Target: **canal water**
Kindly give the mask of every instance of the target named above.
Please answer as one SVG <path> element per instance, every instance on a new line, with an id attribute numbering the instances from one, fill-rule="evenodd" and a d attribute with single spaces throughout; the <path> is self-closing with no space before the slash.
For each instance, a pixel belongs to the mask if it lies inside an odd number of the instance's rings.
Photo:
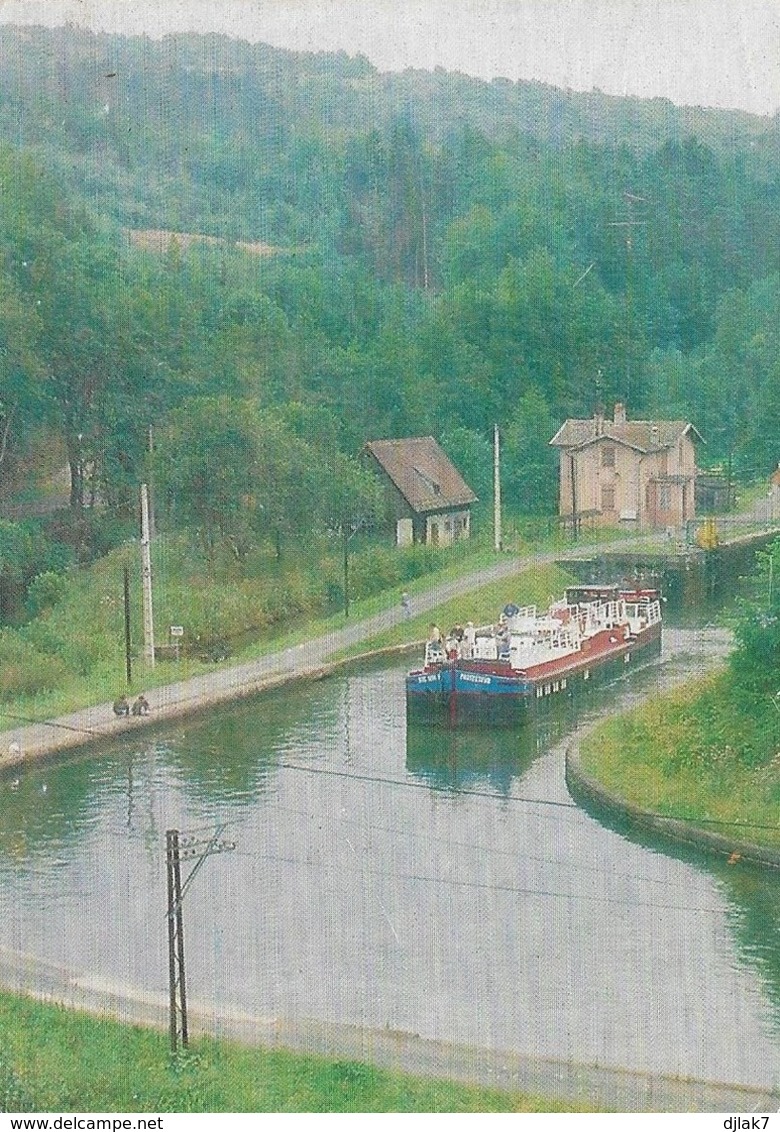
<path id="1" fill-rule="evenodd" d="M 563 781 L 565 738 L 582 719 L 626 703 L 691 670 L 724 645 L 716 630 L 668 630 L 662 660 L 585 703 L 519 731 L 406 730 L 402 662 L 371 667 L 276 691 L 158 733 L 140 733 L 86 758 L 26 769 L 21 778 L 0 780 L 0 943 L 100 986 L 164 997 L 167 991 L 164 835 L 172 827 L 205 839 L 219 827 L 236 848 L 210 857 L 194 878 L 184 904 L 189 996 L 200 1005 L 290 1021 L 313 1019 L 555 1059 L 767 1087 L 780 1082 L 780 876 L 637 840 L 607 828 L 574 804 Z"/>

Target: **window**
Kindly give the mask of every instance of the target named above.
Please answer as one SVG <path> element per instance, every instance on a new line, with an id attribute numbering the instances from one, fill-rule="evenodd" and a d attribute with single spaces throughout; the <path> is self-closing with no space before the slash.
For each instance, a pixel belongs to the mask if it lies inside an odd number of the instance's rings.
<path id="1" fill-rule="evenodd" d="M 658 506 L 660 511 L 668 511 L 671 507 L 672 503 L 671 494 L 671 486 L 667 484 L 659 485 L 658 494 Z"/>
<path id="2" fill-rule="evenodd" d="M 611 486 L 603 486 L 601 489 L 601 508 L 602 512 L 611 512 L 615 510 L 615 488 Z"/>
<path id="3" fill-rule="evenodd" d="M 601 452 L 601 466 L 605 468 L 615 468 L 615 448 L 611 445 L 603 445 Z"/>

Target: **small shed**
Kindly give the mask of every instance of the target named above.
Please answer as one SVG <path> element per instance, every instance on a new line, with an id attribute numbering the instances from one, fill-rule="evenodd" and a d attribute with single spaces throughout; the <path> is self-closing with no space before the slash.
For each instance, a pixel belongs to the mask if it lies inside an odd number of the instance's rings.
<path id="1" fill-rule="evenodd" d="M 730 478 L 721 471 L 707 471 L 696 469 L 695 496 L 696 510 L 698 514 L 711 514 L 729 511 L 733 502 L 733 488 Z"/>
<path id="2" fill-rule="evenodd" d="M 385 486 L 387 520 L 394 525 L 396 545 L 419 543 L 444 546 L 471 536 L 471 507 L 478 499 L 434 438 L 429 437 L 369 441 L 362 449 L 366 460 L 380 476 Z"/>

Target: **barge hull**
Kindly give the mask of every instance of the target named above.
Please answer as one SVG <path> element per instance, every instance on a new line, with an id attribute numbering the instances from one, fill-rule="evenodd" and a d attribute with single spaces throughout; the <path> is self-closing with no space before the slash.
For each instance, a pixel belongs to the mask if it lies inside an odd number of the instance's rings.
<path id="1" fill-rule="evenodd" d="M 550 705 L 573 697 L 594 687 L 616 681 L 633 668 L 646 664 L 659 655 L 661 650 L 661 634 L 659 625 L 651 628 L 643 639 L 626 642 L 625 646 L 608 656 L 580 657 L 575 665 L 553 668 L 546 674 L 528 678 L 502 676 L 498 674 L 477 674 L 453 664 L 444 666 L 436 673 L 410 675 L 407 679 L 406 693 L 407 717 L 411 720 L 449 726 L 462 724 L 516 726 Z"/>

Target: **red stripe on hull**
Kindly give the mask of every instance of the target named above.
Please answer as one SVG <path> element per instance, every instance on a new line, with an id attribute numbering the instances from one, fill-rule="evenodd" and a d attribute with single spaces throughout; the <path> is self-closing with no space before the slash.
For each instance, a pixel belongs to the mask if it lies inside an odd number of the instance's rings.
<path id="1" fill-rule="evenodd" d="M 463 660 L 456 662 L 459 669 L 465 672 L 486 673 L 508 677 L 521 675 L 535 683 L 575 675 L 587 669 L 597 667 L 609 661 L 644 649 L 661 638 L 661 623 L 659 622 L 627 640 L 622 639 L 615 642 L 609 639 L 614 636 L 614 630 L 604 630 L 583 642 L 582 648 L 574 653 L 519 670 L 513 669 L 509 663 Z"/>

